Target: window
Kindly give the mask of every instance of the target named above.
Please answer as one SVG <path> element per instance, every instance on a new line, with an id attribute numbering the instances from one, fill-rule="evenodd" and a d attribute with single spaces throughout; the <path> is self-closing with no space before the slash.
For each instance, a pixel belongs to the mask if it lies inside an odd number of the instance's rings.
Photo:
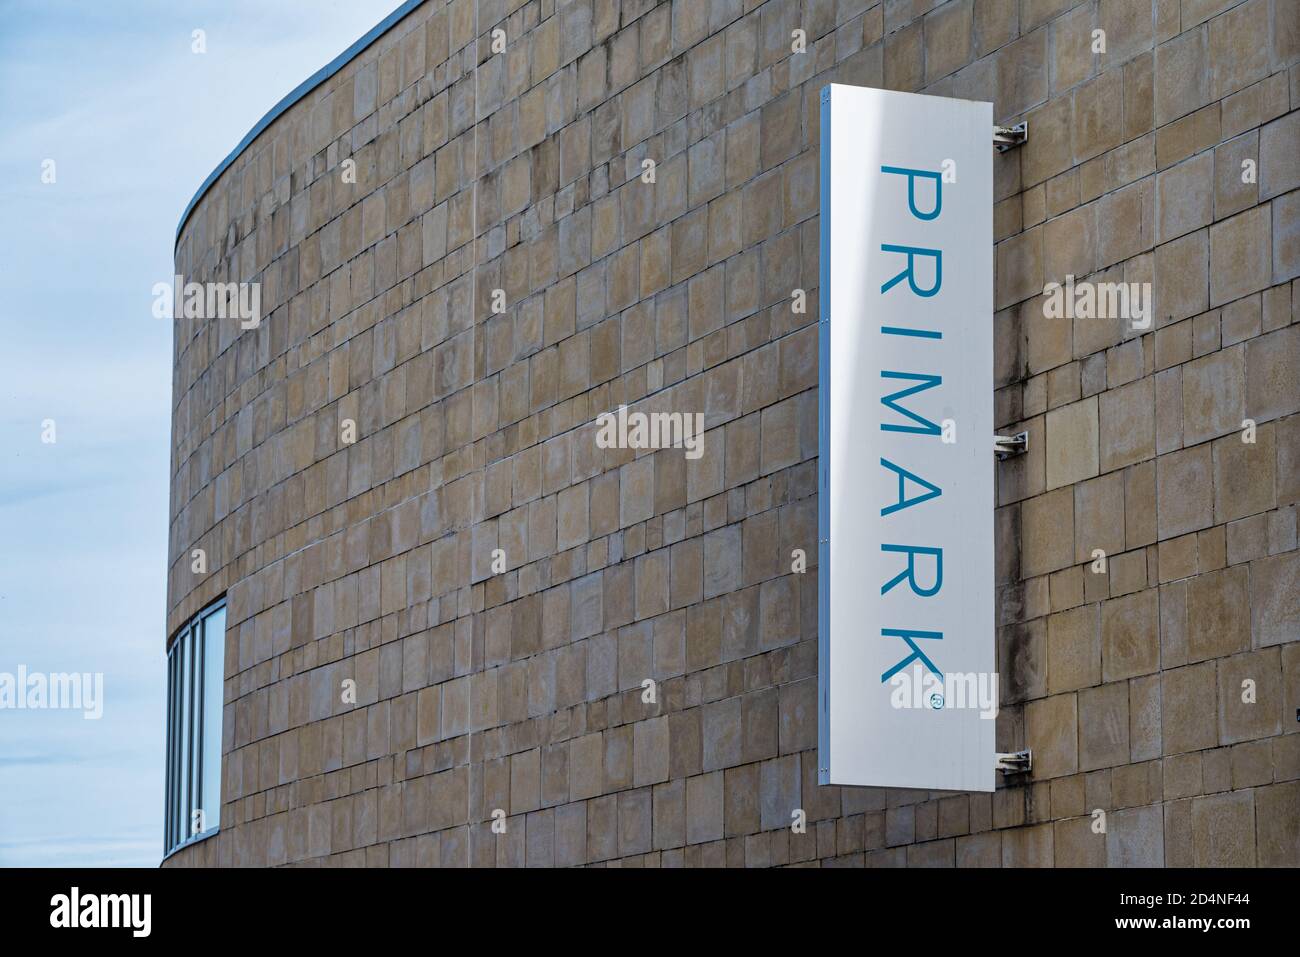
<path id="1" fill-rule="evenodd" d="M 222 719 L 226 612 L 224 599 L 206 609 L 178 632 L 168 650 L 167 744 L 164 852 L 169 854 L 186 843 L 214 835 L 220 824 Z"/>

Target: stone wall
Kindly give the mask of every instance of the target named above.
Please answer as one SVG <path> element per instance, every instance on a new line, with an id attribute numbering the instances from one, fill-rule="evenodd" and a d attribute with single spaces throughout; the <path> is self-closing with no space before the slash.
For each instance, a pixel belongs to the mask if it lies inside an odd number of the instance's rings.
<path id="1" fill-rule="evenodd" d="M 177 319 L 168 632 L 213 598 L 229 593 L 222 832 L 173 856 L 172 864 L 525 865 L 1300 865 L 1300 566 L 1296 518 L 1300 469 L 1300 5 L 1286 0 L 481 0 L 428 0 L 279 117 L 222 173 L 182 227 L 175 264 L 189 280 L 261 281 L 264 321 L 254 330 L 231 322 Z M 1035 769 L 987 796 L 816 786 L 818 90 L 831 81 L 993 101 L 999 123 L 1029 119 L 1029 143 L 995 158 L 996 416 L 1001 432 L 1029 430 L 1030 453 L 997 465 L 999 748 L 1033 748 Z M 619 404 L 706 414 L 705 455 L 597 448 L 594 419 Z M 1066 278 L 1152 284 L 1153 328 L 1106 320 L 1044 318 L 1043 285 Z M 813 567 L 791 572 L 792 549 L 804 548 Z M 207 574 L 191 572 L 192 549 L 207 551 Z"/>

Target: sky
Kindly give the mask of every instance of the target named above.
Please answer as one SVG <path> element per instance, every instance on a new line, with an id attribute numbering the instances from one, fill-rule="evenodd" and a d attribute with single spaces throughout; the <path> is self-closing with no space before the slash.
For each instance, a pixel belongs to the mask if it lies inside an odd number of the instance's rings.
<path id="1" fill-rule="evenodd" d="M 95 721 L 74 710 L 0 710 L 0 866 L 156 866 L 162 855 L 166 594 L 172 339 L 171 322 L 153 316 L 153 285 L 172 281 L 175 228 L 194 191 L 266 111 L 400 4 L 397 0 L 0 0 L 0 397 L 0 674 L 75 672 L 103 675 L 103 715 Z M 191 51 L 196 29 L 205 30 L 206 53 Z"/>

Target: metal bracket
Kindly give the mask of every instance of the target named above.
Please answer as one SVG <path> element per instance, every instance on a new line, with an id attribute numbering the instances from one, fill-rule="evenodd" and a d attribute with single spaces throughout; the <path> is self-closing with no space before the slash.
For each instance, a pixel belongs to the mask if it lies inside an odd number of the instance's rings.
<path id="1" fill-rule="evenodd" d="M 993 143 L 998 152 L 1004 152 L 1016 146 L 1024 144 L 1027 139 L 1027 120 L 1012 126 L 993 126 Z"/>
<path id="2" fill-rule="evenodd" d="M 1023 750 L 1016 752 L 995 754 L 995 769 L 1008 773 L 1028 773 L 1032 768 L 1032 750 Z"/>
<path id="3" fill-rule="evenodd" d="M 1028 451 L 1029 443 L 1029 431 L 1022 431 L 1012 436 L 994 435 L 994 451 L 1000 461 L 1016 455 L 1022 454 Z"/>

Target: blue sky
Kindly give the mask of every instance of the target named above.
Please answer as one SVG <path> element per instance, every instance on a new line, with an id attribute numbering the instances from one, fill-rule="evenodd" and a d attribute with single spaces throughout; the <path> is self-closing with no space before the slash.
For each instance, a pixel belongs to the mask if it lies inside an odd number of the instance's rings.
<path id="1" fill-rule="evenodd" d="M 0 353 L 0 672 L 103 672 L 104 717 L 92 722 L 75 711 L 0 711 L 0 865 L 156 865 L 161 856 L 163 782 L 165 595 L 172 349 L 171 324 L 152 316 L 153 284 L 171 281 L 173 240 L 178 219 L 199 184 L 272 105 L 399 5 L 395 0 L 0 0 Z M 190 52 L 194 29 L 206 31 L 207 53 Z M 55 183 L 41 183 L 43 161 L 54 159 Z M 55 443 L 42 443 L 42 422 L 54 419 Z"/>

